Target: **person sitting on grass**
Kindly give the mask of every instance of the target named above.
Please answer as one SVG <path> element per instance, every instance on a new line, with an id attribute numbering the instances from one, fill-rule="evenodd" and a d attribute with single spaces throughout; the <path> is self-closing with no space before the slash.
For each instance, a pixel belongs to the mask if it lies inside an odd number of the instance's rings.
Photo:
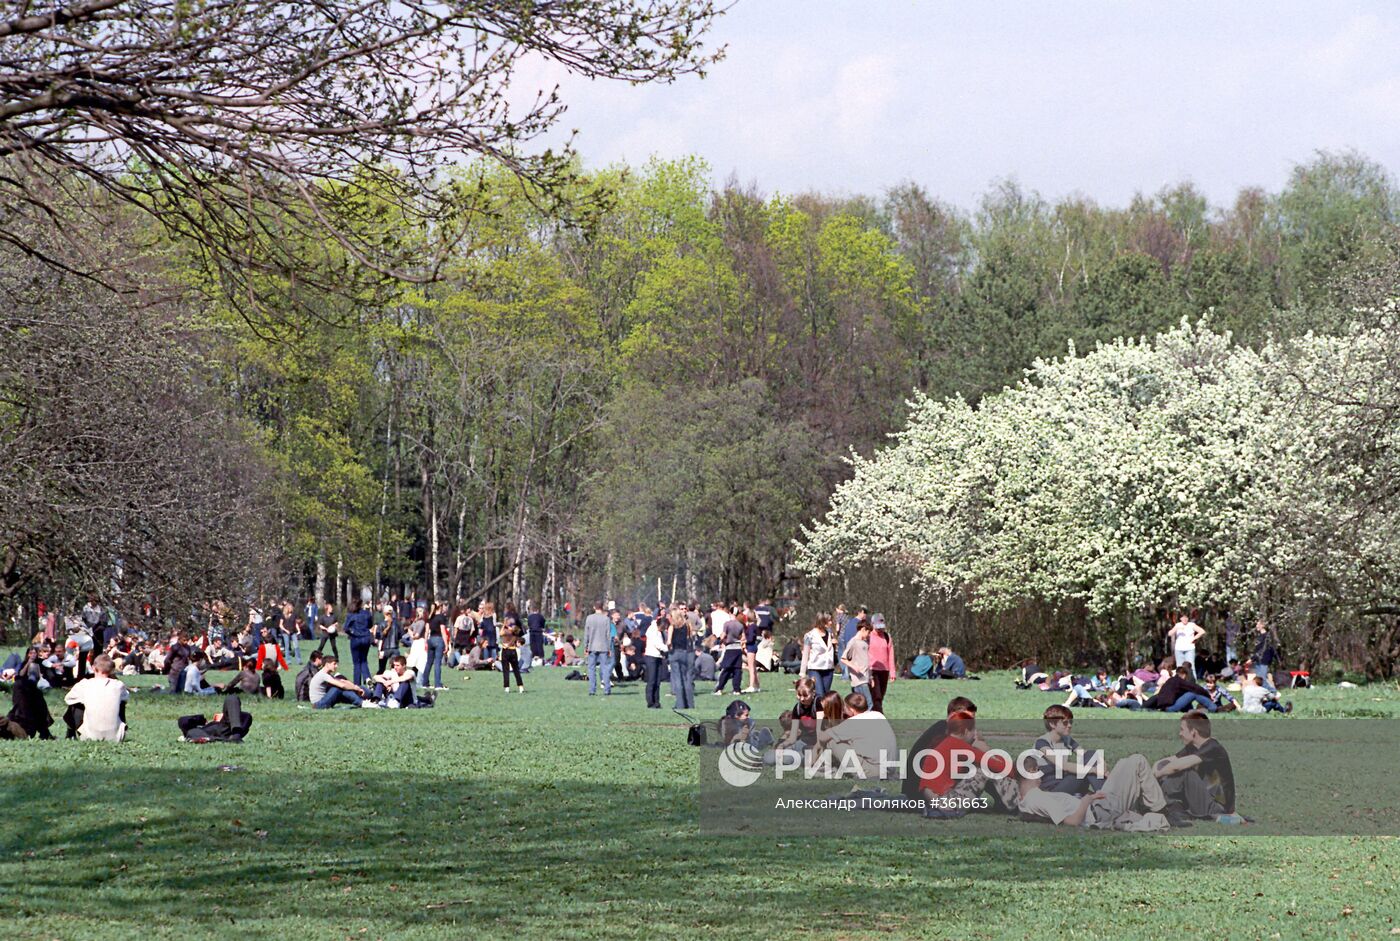
<path id="1" fill-rule="evenodd" d="M 225 644 L 222 636 L 215 636 L 211 641 L 205 652 L 213 669 L 220 670 L 231 669 L 237 666 L 239 659 L 234 651 Z"/>
<path id="2" fill-rule="evenodd" d="M 1188 667 L 1183 665 L 1176 668 L 1174 674 L 1162 682 L 1156 694 L 1144 702 L 1145 708 L 1163 710 L 1169 712 L 1182 712 L 1193 706 L 1198 706 L 1212 712 L 1216 711 L 1216 705 L 1210 700 L 1207 690 L 1192 681 Z"/>
<path id="3" fill-rule="evenodd" d="M 720 721 L 719 730 L 721 744 L 728 745 L 736 741 L 743 742 L 749 741 L 754 728 L 750 707 L 742 700 L 733 700 L 728 704 L 725 714 Z"/>
<path id="4" fill-rule="evenodd" d="M 486 635 L 480 633 L 475 636 L 473 644 L 468 649 L 467 654 L 459 659 L 458 668 L 465 671 L 479 671 L 493 669 L 496 661 L 490 652 Z"/>
<path id="5" fill-rule="evenodd" d="M 327 709 L 343 702 L 357 707 L 363 704 L 364 689 L 337 673 L 338 657 L 333 653 L 323 657 L 321 670 L 313 676 L 309 685 L 309 696 L 314 709 Z"/>
<path id="6" fill-rule="evenodd" d="M 68 728 L 68 738 L 89 741 L 122 741 L 126 735 L 125 704 L 130 698 L 129 690 L 121 681 L 113 678 L 114 664 L 105 654 L 97 657 L 93 663 L 94 676 L 79 681 L 66 695 L 65 702 L 68 706 L 63 718 Z"/>
<path id="7" fill-rule="evenodd" d="M 937 678 L 950 679 L 963 679 L 968 675 L 963 659 L 949 648 L 945 646 L 937 650 L 940 659 L 937 674 Z"/>
<path id="8" fill-rule="evenodd" d="M 285 695 L 285 690 L 278 670 L 275 664 L 269 662 L 265 665 L 261 675 L 261 693 L 268 698 L 283 699 Z"/>
<path id="9" fill-rule="evenodd" d="M 778 744 L 778 748 L 800 750 L 815 745 L 818 710 L 815 682 L 809 677 L 802 676 L 794 684 L 796 702 L 792 709 L 785 712 L 779 717 L 786 732 Z"/>
<path id="10" fill-rule="evenodd" d="M 1005 809 L 1015 811 L 1018 805 L 1019 795 L 1017 784 L 1010 778 L 1010 763 L 1000 755 L 986 757 L 987 745 L 976 728 L 975 714 L 959 710 L 947 718 L 947 735 L 931 749 L 915 753 L 914 758 L 918 768 L 919 794 L 933 804 L 933 816 L 961 816 L 974 806 L 984 791 L 991 792 Z M 975 771 L 959 779 L 953 779 L 953 767 L 970 762 Z M 1000 776 L 989 776 L 984 768 L 988 769 Z"/>
<path id="11" fill-rule="evenodd" d="M 1033 748 L 1038 755 L 1037 763 L 1041 776 L 1038 780 L 1039 789 L 1047 792 L 1082 795 L 1103 786 L 1104 778 L 1093 774 L 1091 767 L 1080 764 L 1076 757 L 1081 745 L 1072 737 L 1073 715 L 1071 709 L 1063 705 L 1052 705 L 1045 710 L 1042 717 L 1045 733 L 1034 741 Z"/>
<path id="12" fill-rule="evenodd" d="M 859 766 L 859 777 L 865 780 L 876 780 L 897 775 L 898 746 L 894 732 L 887 718 L 881 713 L 870 709 L 866 696 L 860 692 L 852 692 L 846 696 L 843 703 L 845 718 L 830 731 L 827 742 L 830 751 L 834 769 Z M 867 629 L 863 620 L 861 629 Z"/>
<path id="13" fill-rule="evenodd" d="M 1092 680 L 1088 677 L 1081 676 L 1072 678 L 1071 685 L 1071 690 L 1063 706 L 1067 708 L 1087 708 L 1106 707 L 1107 703 L 1099 701 L 1092 686 Z"/>
<path id="14" fill-rule="evenodd" d="M 801 644 L 798 638 L 790 638 L 787 643 L 783 646 L 780 657 L 780 665 L 784 673 L 794 674 L 800 672 L 802 651 Z"/>
<path id="15" fill-rule="evenodd" d="M 947 718 L 937 721 L 920 735 L 906 754 L 902 789 L 904 796 L 914 798 L 919 796 L 920 787 L 919 766 L 916 761 L 923 752 L 933 749 L 947 736 Z M 958 712 L 967 712 L 975 717 L 977 710 L 975 703 L 967 697 L 959 696 L 950 699 L 946 708 L 946 717 Z"/>
<path id="16" fill-rule="evenodd" d="M 1216 711 L 1229 712 L 1238 708 L 1236 701 L 1219 682 L 1219 678 L 1214 674 L 1208 674 L 1205 679 L 1205 687 L 1208 697 L 1216 707 Z"/>
<path id="17" fill-rule="evenodd" d="M 260 690 L 261 682 L 260 676 L 256 669 L 254 659 L 247 658 L 242 661 L 239 672 L 227 683 L 217 691 L 225 695 L 239 693 L 256 696 Z"/>
<path id="18" fill-rule="evenodd" d="M 13 679 L 12 708 L 0 724 L 0 738 L 11 738 L 15 739 L 36 737 L 46 740 L 54 739 L 50 729 L 54 722 L 39 684 L 41 676 L 37 649 L 31 647 L 26 653 L 26 657 L 16 669 Z"/>
<path id="19" fill-rule="evenodd" d="M 716 660 L 710 651 L 712 645 L 713 637 L 705 637 L 704 645 L 695 652 L 694 664 L 692 668 L 692 678 L 697 682 L 715 682 L 717 670 Z"/>
<path id="20" fill-rule="evenodd" d="M 834 730 L 846 717 L 845 703 L 840 694 L 834 691 L 830 691 L 821 696 L 818 702 L 819 711 L 816 723 L 815 752 L 818 756 L 829 747 Z"/>
<path id="21" fill-rule="evenodd" d="M 925 650 L 920 650 L 913 660 L 909 669 L 911 679 L 927 679 L 932 678 L 935 666 L 935 662 L 932 656 Z"/>
<path id="22" fill-rule="evenodd" d="M 323 668 L 323 655 L 317 651 L 312 651 L 306 664 L 296 677 L 294 683 L 294 695 L 297 702 L 310 702 L 310 683 L 312 679 Z"/>
<path id="23" fill-rule="evenodd" d="M 414 702 L 413 683 L 416 675 L 407 665 L 407 659 L 402 655 L 394 655 L 390 660 L 390 667 L 382 673 L 371 677 L 372 684 L 369 695 L 372 701 L 380 703 L 388 708 L 410 708 Z"/>
<path id="24" fill-rule="evenodd" d="M 1184 822 L 1181 818 L 1211 818 L 1235 813 L 1235 786 L 1230 758 L 1224 747 L 1212 737 L 1211 721 L 1205 713 L 1198 710 L 1187 714 L 1180 720 L 1178 734 L 1184 747 L 1174 755 L 1160 759 L 1152 768 L 1168 800 L 1168 819 L 1179 826 Z"/>
<path id="25" fill-rule="evenodd" d="M 1293 705 L 1292 701 L 1280 705 L 1278 691 L 1267 688 L 1262 678 L 1256 675 L 1250 675 L 1243 679 L 1242 697 L 1244 702 L 1241 711 L 1252 714 L 1265 714 L 1270 711 L 1282 714 L 1292 713 Z"/>
<path id="26" fill-rule="evenodd" d="M 214 695 L 219 691 L 205 681 L 205 673 L 209 668 L 209 663 L 202 650 L 192 647 L 188 663 L 185 669 L 182 691 L 189 695 Z"/>
<path id="27" fill-rule="evenodd" d="M 1150 831 L 1165 830 L 1169 822 L 1161 814 L 1166 805 L 1165 795 L 1146 758 L 1138 753 L 1125 757 L 1116 763 L 1098 790 L 1084 794 L 1046 789 L 1047 778 L 1023 775 L 1018 782 L 1018 809 L 1021 814 L 1045 817 L 1056 825 Z"/>

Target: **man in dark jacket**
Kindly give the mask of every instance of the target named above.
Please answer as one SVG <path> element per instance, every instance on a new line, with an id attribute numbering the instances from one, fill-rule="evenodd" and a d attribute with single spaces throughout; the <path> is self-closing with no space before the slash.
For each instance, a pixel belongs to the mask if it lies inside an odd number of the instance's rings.
<path id="1" fill-rule="evenodd" d="M 1217 707 L 1210 699 L 1208 691 L 1189 679 L 1189 670 L 1186 665 L 1177 666 L 1176 674 L 1166 680 L 1155 695 L 1145 701 L 1144 706 L 1150 709 L 1158 709 L 1170 712 L 1184 712 L 1194 704 L 1215 713 Z"/>
<path id="2" fill-rule="evenodd" d="M 312 677 L 321 670 L 323 663 L 323 656 L 320 651 L 313 651 L 309 656 L 307 664 L 296 676 L 294 686 L 296 702 L 309 702 L 309 686 Z"/>
<path id="3" fill-rule="evenodd" d="M 212 720 L 206 720 L 203 715 L 192 715 L 180 717 L 176 722 L 186 740 L 194 742 L 242 742 L 247 735 L 252 723 L 252 716 L 242 710 L 239 695 L 229 695 L 225 698 L 222 712 L 215 714 Z"/>
<path id="4" fill-rule="evenodd" d="M 32 648 L 27 658 L 15 675 L 12 697 L 12 709 L 0 723 L 0 738 L 28 738 L 37 736 L 42 739 L 53 739 L 50 729 L 54 721 L 49 711 L 43 694 L 37 685 L 40 674 L 36 653 Z"/>

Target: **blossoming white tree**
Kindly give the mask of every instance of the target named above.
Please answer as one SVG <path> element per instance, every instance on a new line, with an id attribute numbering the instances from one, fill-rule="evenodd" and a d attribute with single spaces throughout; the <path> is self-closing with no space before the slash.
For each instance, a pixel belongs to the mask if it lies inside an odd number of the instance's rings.
<path id="1" fill-rule="evenodd" d="M 1173 606 L 1223 606 L 1261 612 L 1287 629 L 1298 656 L 1366 652 L 1377 673 L 1394 670 L 1395 600 L 1400 593 L 1400 558 L 1392 454 L 1397 424 L 1389 411 L 1385 431 L 1377 429 L 1373 389 L 1386 375 L 1397 342 L 1393 307 L 1345 336 L 1306 338 L 1252 352 L 1204 325 L 1185 324 L 1152 340 L 1117 341 L 1088 353 L 1035 363 L 1023 382 L 977 405 L 915 398 L 908 425 L 888 448 L 868 459 L 853 458 L 854 474 L 834 495 L 828 515 L 805 531 L 798 548 L 798 566 L 813 575 L 886 564 L 906 568 L 925 595 L 959 596 L 977 611 L 1001 611 L 1029 600 L 1055 605 L 1075 604 L 1104 626 L 1116 615 Z M 1359 448 L 1385 462 L 1347 460 Z"/>

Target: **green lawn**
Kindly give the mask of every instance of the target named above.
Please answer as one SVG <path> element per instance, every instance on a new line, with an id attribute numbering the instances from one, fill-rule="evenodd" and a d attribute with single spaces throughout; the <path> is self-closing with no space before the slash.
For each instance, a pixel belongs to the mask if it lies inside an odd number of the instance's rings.
<path id="1" fill-rule="evenodd" d="M 672 712 L 647 712 L 636 685 L 596 699 L 557 671 L 535 671 L 526 696 L 502 694 L 496 675 L 452 676 L 434 711 L 305 710 L 290 702 L 251 704 L 257 721 L 244 745 L 181 745 L 173 720 L 194 702 L 138 693 L 129 709 L 131 738 L 123 744 L 0 742 L 0 914 L 7 937 L 42 939 L 172 938 L 331 939 L 782 937 L 1161 938 L 1190 926 L 1191 936 L 1377 938 L 1400 934 L 1400 839 L 1385 837 L 1243 837 L 1213 825 L 1162 835 L 1054 835 L 1031 824 L 1011 838 L 955 838 L 944 821 L 910 837 L 704 837 L 697 832 L 697 756 Z M 985 718 L 1034 718 L 1055 696 L 1014 691 L 1007 674 L 972 683 L 894 683 L 886 709 L 895 719 L 939 716 L 953 691 L 972 695 Z M 1298 691 L 1299 716 L 1400 716 L 1400 690 L 1373 687 Z M 772 691 L 748 698 L 765 719 L 791 704 L 785 685 L 770 676 Z M 1297 722 L 1273 717 L 1227 717 L 1224 722 Z M 721 700 L 703 696 L 700 712 L 713 717 Z"/>

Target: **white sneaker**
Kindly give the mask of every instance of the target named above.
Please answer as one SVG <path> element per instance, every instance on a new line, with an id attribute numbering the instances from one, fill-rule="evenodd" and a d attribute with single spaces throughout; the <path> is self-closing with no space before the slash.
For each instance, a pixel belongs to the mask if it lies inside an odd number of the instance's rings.
<path id="1" fill-rule="evenodd" d="M 721 696 L 723 695 L 723 691 L 721 690 L 714 690 L 713 695 L 717 696 Z"/>
<path id="2" fill-rule="evenodd" d="M 395 699 L 391 699 L 386 703 L 386 708 L 391 709 L 397 709 L 402 708 L 399 700 Z"/>
<path id="3" fill-rule="evenodd" d="M 364 700 L 361 704 L 361 708 L 367 708 L 376 709 L 381 708 L 379 703 L 371 700 Z"/>

